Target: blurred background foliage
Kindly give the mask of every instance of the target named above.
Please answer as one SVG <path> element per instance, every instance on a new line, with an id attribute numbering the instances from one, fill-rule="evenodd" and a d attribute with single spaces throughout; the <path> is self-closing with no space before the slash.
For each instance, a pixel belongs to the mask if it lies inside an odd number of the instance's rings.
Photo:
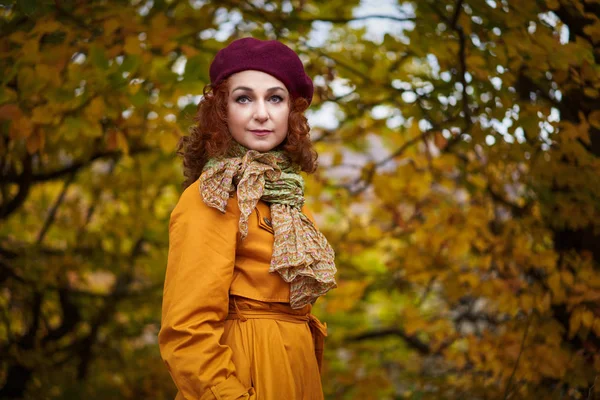
<path id="1" fill-rule="evenodd" d="M 168 217 L 181 191 L 182 169 L 173 149 L 179 137 L 187 133 L 216 51 L 235 38 L 246 36 L 281 40 L 299 53 L 317 89 L 309 115 L 321 166 L 318 173 L 307 178 L 308 202 L 336 251 L 340 286 L 318 301 L 315 311 L 329 326 L 323 384 L 328 399 L 591 399 L 600 397 L 600 0 L 423 0 L 419 1 L 297 0 L 114 0 L 94 1 L 2 0 L 0 8 L 0 397 L 35 399 L 172 399 L 176 391 L 157 349 L 162 284 L 166 265 Z"/>

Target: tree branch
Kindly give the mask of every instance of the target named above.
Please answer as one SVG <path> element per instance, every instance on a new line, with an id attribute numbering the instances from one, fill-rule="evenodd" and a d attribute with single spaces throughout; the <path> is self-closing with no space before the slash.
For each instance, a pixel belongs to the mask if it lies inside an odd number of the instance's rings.
<path id="1" fill-rule="evenodd" d="M 41 244 L 49 228 L 54 221 L 56 216 L 57 210 L 64 200 L 68 188 L 74 180 L 76 175 L 73 171 L 68 178 L 64 183 L 63 188 L 55 203 L 49 213 L 40 232 L 39 232 L 36 244 L 39 245 Z"/>
<path id="2" fill-rule="evenodd" d="M 462 135 L 470 130 L 472 125 L 471 114 L 468 105 L 468 98 L 466 76 L 467 71 L 466 58 L 466 49 L 467 43 L 465 34 L 462 28 L 458 23 L 462 6 L 463 0 L 458 0 L 455 6 L 454 12 L 451 19 L 447 18 L 446 15 L 433 4 L 431 6 L 438 16 L 448 24 L 450 28 L 457 32 L 459 41 L 459 52 L 458 56 L 459 60 L 459 80 L 461 84 L 462 104 L 462 110 L 465 126 L 462 132 L 453 137 L 447 142 L 446 149 L 449 149 L 455 145 L 462 137 Z"/>
<path id="3" fill-rule="evenodd" d="M 519 353 L 510 377 L 507 383 L 507 385 L 503 396 L 504 400 L 508 399 L 508 397 L 514 376 L 516 372 L 520 359 L 524 349 L 526 340 L 528 335 L 528 332 L 533 316 L 529 314 L 527 321 L 520 348 Z"/>
<path id="4" fill-rule="evenodd" d="M 328 58 L 337 64 L 363 79 L 367 83 L 373 83 L 371 77 L 358 70 L 352 66 L 344 62 L 339 60 L 324 52 L 317 48 L 309 46 L 306 42 L 302 42 L 306 47 L 318 54 L 324 57 Z"/>
<path id="5" fill-rule="evenodd" d="M 352 195 L 359 194 L 368 188 L 377 170 L 377 168 L 382 166 L 388 162 L 402 155 L 408 148 L 421 141 L 426 139 L 431 134 L 432 130 L 427 130 L 415 137 L 406 141 L 406 142 L 387 157 L 372 165 L 364 178 L 360 176 L 349 185 L 344 187 L 351 192 Z M 352 186 L 358 186 L 353 189 Z"/>
<path id="6" fill-rule="evenodd" d="M 431 355 L 432 353 L 431 349 L 426 344 L 422 342 L 414 336 L 410 336 L 403 330 L 399 328 L 390 328 L 374 331 L 365 332 L 354 336 L 349 337 L 347 340 L 352 341 L 360 341 L 372 339 L 376 339 L 388 336 L 398 336 L 404 340 L 407 344 L 418 352 L 422 355 Z"/>
<path id="7" fill-rule="evenodd" d="M 295 22 L 306 23 L 319 22 L 342 23 L 348 23 L 356 21 L 366 20 L 371 19 L 385 19 L 397 22 L 415 22 L 417 18 L 413 17 L 396 17 L 389 15 L 367 15 L 365 16 L 348 18 L 334 17 L 325 17 L 303 18 L 296 18 L 290 19 Z"/>
<path id="8" fill-rule="evenodd" d="M 111 158 L 118 159 L 123 155 L 122 151 L 102 151 L 92 155 L 89 159 L 77 161 L 66 167 L 53 171 L 37 173 L 33 173 L 31 181 L 34 183 L 42 182 L 59 179 L 66 175 L 77 172 L 81 169 L 90 165 L 96 160 L 104 158 Z M 2 177 L 4 182 L 11 183 L 20 183 L 23 179 L 23 175 L 17 175 L 14 171 L 10 171 Z M 150 147 L 143 146 L 141 147 L 130 149 L 129 155 L 133 155 L 151 152 L 155 149 Z"/>
<path id="9" fill-rule="evenodd" d="M 101 293 L 78 289 L 76 289 L 67 284 L 63 286 L 58 285 L 44 285 L 43 288 L 45 290 L 61 292 L 67 292 L 69 296 L 74 296 L 101 299 L 108 299 L 113 296 L 116 295 L 121 298 L 129 298 L 146 295 L 162 287 L 163 282 L 157 282 L 135 290 L 122 290 L 124 289 L 114 290 L 109 293 Z M 33 289 L 40 286 L 39 282 L 26 279 L 21 276 L 11 267 L 7 264 L 4 260 L 0 259 L 0 284 L 10 278 L 21 284 L 26 285 Z"/>
<path id="10" fill-rule="evenodd" d="M 62 318 L 61 325 L 57 328 L 49 331 L 47 335 L 43 339 L 43 343 L 46 343 L 57 340 L 73 330 L 76 325 L 81 321 L 81 315 L 78 308 L 71 300 L 72 293 L 68 290 L 62 287 L 59 291 L 59 300 L 62 311 Z"/>

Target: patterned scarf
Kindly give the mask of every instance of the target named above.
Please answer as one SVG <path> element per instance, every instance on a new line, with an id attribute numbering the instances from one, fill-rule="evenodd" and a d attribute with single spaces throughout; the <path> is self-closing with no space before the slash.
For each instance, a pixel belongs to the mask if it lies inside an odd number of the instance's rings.
<path id="1" fill-rule="evenodd" d="M 231 193 L 237 188 L 238 203 L 241 213 L 239 223 L 239 228 L 242 240 L 248 235 L 248 219 L 258 201 L 262 200 L 270 204 L 272 225 L 274 232 L 273 252 L 269 272 L 278 272 L 283 280 L 290 283 L 290 307 L 297 309 L 312 303 L 320 296 L 337 286 L 334 277 L 336 270 L 333 250 L 324 236 L 301 211 L 304 201 L 304 181 L 300 174 L 300 169 L 283 151 L 271 151 L 264 153 L 248 149 L 236 143 L 230 151 L 230 157 L 212 159 L 207 162 L 200 177 L 200 192 L 205 203 L 224 213 Z"/>

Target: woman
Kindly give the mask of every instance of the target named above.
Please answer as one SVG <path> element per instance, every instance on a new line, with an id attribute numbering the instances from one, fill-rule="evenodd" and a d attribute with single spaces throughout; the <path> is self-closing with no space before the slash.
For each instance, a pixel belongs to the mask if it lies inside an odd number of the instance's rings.
<path id="1" fill-rule="evenodd" d="M 309 128 L 303 113 L 312 100 L 313 85 L 296 53 L 280 42 L 245 38 L 237 40 L 218 52 L 210 67 L 211 83 L 198 107 L 197 125 L 178 147 L 184 159 L 185 189 L 172 213 L 169 228 L 170 240 L 159 341 L 161 354 L 179 391 L 176 399 L 207 399 L 310 400 L 323 398 L 320 376 L 323 337 L 327 329 L 309 312 L 316 299 L 335 286 L 334 253 L 324 236 L 316 228 L 311 215 L 304 205 L 302 171 L 313 172 L 316 167 L 316 156 L 309 139 Z"/>

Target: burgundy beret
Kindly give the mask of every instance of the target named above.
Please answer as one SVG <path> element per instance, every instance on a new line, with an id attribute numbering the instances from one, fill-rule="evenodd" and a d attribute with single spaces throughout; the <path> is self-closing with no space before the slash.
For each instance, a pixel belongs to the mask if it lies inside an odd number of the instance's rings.
<path id="1" fill-rule="evenodd" d="M 305 72 L 302 62 L 296 53 L 290 48 L 282 43 L 275 40 L 262 41 L 251 37 L 234 40 L 227 46 L 219 51 L 212 62 L 210 68 L 211 85 L 215 86 L 230 75 L 245 70 L 257 70 L 270 74 L 285 84 L 292 97 L 303 97 L 311 103 L 313 95 L 313 85 L 312 81 Z"/>

